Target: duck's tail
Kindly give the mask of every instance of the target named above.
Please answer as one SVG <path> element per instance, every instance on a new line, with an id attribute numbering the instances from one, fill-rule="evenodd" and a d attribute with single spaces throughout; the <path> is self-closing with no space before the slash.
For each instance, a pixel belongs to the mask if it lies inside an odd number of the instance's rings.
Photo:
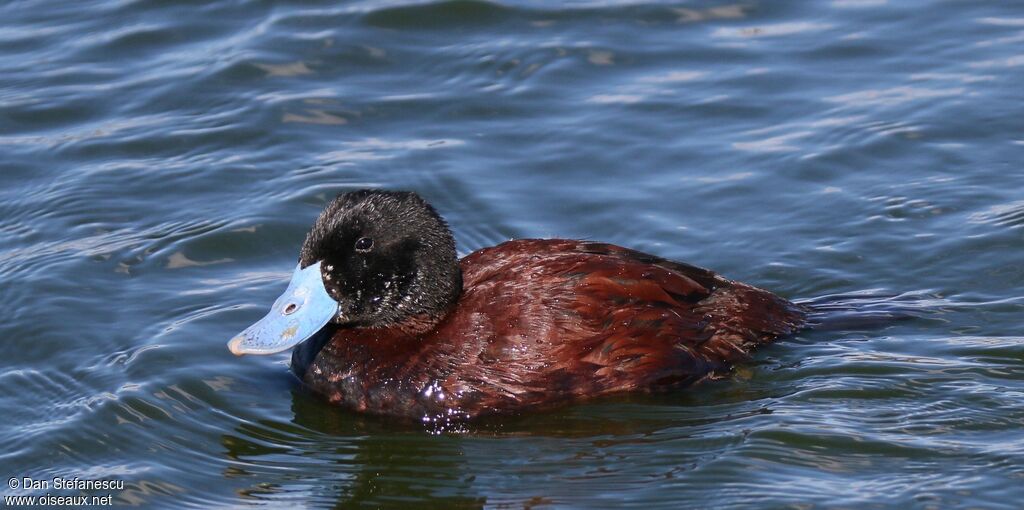
<path id="1" fill-rule="evenodd" d="M 874 329 L 900 321 L 933 317 L 951 304 L 948 300 L 928 291 L 918 291 L 895 293 L 882 289 L 869 289 L 861 291 L 826 295 L 794 302 L 808 310 L 806 327 L 817 330 Z"/>

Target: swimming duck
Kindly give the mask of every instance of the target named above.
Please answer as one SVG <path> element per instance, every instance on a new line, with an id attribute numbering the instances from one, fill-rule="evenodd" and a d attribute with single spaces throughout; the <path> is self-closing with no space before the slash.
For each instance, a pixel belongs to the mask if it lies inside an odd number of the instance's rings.
<path id="1" fill-rule="evenodd" d="M 232 354 L 271 354 L 292 348 L 292 370 L 310 388 L 335 404 L 363 412 L 428 421 L 524 411 L 614 394 L 659 391 L 686 386 L 726 370 L 756 347 L 801 328 L 806 310 L 767 291 L 722 277 L 711 271 L 610 244 L 565 239 L 521 239 L 482 249 L 459 260 L 452 234 L 443 218 L 423 198 L 412 192 L 364 190 L 341 194 L 327 205 L 305 239 L 290 284 L 265 317 L 228 342 Z"/>

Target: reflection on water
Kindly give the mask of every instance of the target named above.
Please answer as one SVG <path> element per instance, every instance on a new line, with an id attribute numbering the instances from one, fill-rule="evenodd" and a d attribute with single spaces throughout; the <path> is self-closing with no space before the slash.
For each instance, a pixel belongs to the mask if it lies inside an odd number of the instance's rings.
<path id="1" fill-rule="evenodd" d="M 8 476 L 114 478 L 126 481 L 117 504 L 201 508 L 246 506 L 471 508 L 484 507 L 799 507 L 1015 508 L 1024 466 L 1024 338 L 1020 334 L 1024 189 L 1020 72 L 1023 17 L 1012 3 L 842 1 L 733 3 L 404 1 L 282 4 L 227 1 L 181 4 L 146 1 L 49 4 L 30 0 L 0 4 L 0 106 L 0 285 L 5 306 L 6 363 L 0 366 L 0 465 Z M 728 377 L 670 395 L 622 397 L 531 415 L 476 422 L 457 430 L 434 430 L 338 411 L 300 388 L 282 358 L 235 360 L 224 341 L 261 315 L 285 286 L 307 228 L 326 202 L 339 192 L 366 187 L 417 190 L 450 221 L 461 255 L 515 237 L 575 237 L 607 241 L 710 267 L 794 299 L 830 305 L 818 328 L 763 350 Z"/>
<path id="2" fill-rule="evenodd" d="M 224 476 L 252 483 L 236 492 L 245 499 L 264 501 L 288 501 L 300 493 L 304 499 L 327 505 L 352 506 L 386 503 L 398 504 L 429 500 L 435 508 L 481 507 L 486 499 L 474 495 L 471 475 L 463 471 L 461 439 L 458 435 L 438 438 L 387 426 L 382 420 L 363 417 L 344 417 L 326 408 L 321 401 L 296 390 L 292 398 L 293 424 L 285 427 L 275 422 L 242 424 L 234 433 L 223 435 L 222 445 L 231 463 L 224 471 Z M 280 482 L 265 483 L 265 472 L 281 471 Z"/>

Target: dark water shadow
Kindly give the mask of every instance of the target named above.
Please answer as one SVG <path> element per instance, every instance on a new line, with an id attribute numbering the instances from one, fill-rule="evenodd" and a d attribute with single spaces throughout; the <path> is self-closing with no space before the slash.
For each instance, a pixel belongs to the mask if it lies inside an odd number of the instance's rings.
<path id="1" fill-rule="evenodd" d="M 941 316 L 953 311 L 954 302 L 928 290 L 913 291 L 896 293 L 882 289 L 869 289 L 861 291 L 833 294 L 795 301 L 810 310 L 808 317 L 808 325 L 810 329 L 821 331 L 839 331 L 880 329 L 901 322 L 916 320 L 941 320 Z"/>
<path id="2" fill-rule="evenodd" d="M 371 507 L 402 507 L 414 503 L 417 508 L 482 508 L 486 499 L 474 493 L 473 476 L 466 472 L 461 460 L 464 456 L 459 435 L 440 436 L 427 434 L 408 423 L 390 423 L 386 420 L 343 411 L 298 387 L 292 393 L 292 422 L 266 421 L 238 424 L 234 434 L 223 434 L 221 443 L 230 465 L 224 471 L 225 478 L 250 478 L 253 483 L 235 492 L 244 500 L 275 502 L 299 499 L 314 505 L 338 508 Z"/>
<path id="3" fill-rule="evenodd" d="M 419 508 L 482 508 L 488 504 L 489 485 L 476 480 L 494 475 L 496 459 L 479 457 L 481 451 L 508 449 L 509 440 L 538 444 L 571 442 L 583 450 L 599 452 L 665 442 L 679 442 L 686 446 L 673 456 L 679 471 L 696 469 L 721 457 L 741 444 L 751 421 L 771 414 L 772 401 L 784 395 L 768 387 L 749 383 L 740 376 L 707 381 L 691 389 L 656 395 L 632 395 L 604 398 L 545 411 L 482 418 L 445 429 L 426 428 L 420 423 L 366 415 L 337 408 L 295 382 L 292 397 L 290 421 L 268 420 L 238 424 L 233 434 L 224 434 L 221 441 L 229 466 L 223 471 L 226 478 L 249 478 L 254 481 L 236 492 L 241 498 L 267 502 L 299 497 L 334 508 L 407 506 Z M 589 460 L 586 456 L 566 461 L 573 468 L 601 462 L 600 453 L 591 453 L 598 456 Z"/>

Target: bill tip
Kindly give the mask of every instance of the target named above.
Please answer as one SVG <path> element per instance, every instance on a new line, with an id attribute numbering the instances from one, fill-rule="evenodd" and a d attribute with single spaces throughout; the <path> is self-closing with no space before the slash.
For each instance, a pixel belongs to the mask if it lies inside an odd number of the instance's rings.
<path id="1" fill-rule="evenodd" d="M 233 354 L 237 356 L 241 356 L 245 354 L 245 350 L 243 349 L 242 344 L 244 340 L 243 336 L 239 335 L 231 339 L 227 344 L 229 351 Z"/>

